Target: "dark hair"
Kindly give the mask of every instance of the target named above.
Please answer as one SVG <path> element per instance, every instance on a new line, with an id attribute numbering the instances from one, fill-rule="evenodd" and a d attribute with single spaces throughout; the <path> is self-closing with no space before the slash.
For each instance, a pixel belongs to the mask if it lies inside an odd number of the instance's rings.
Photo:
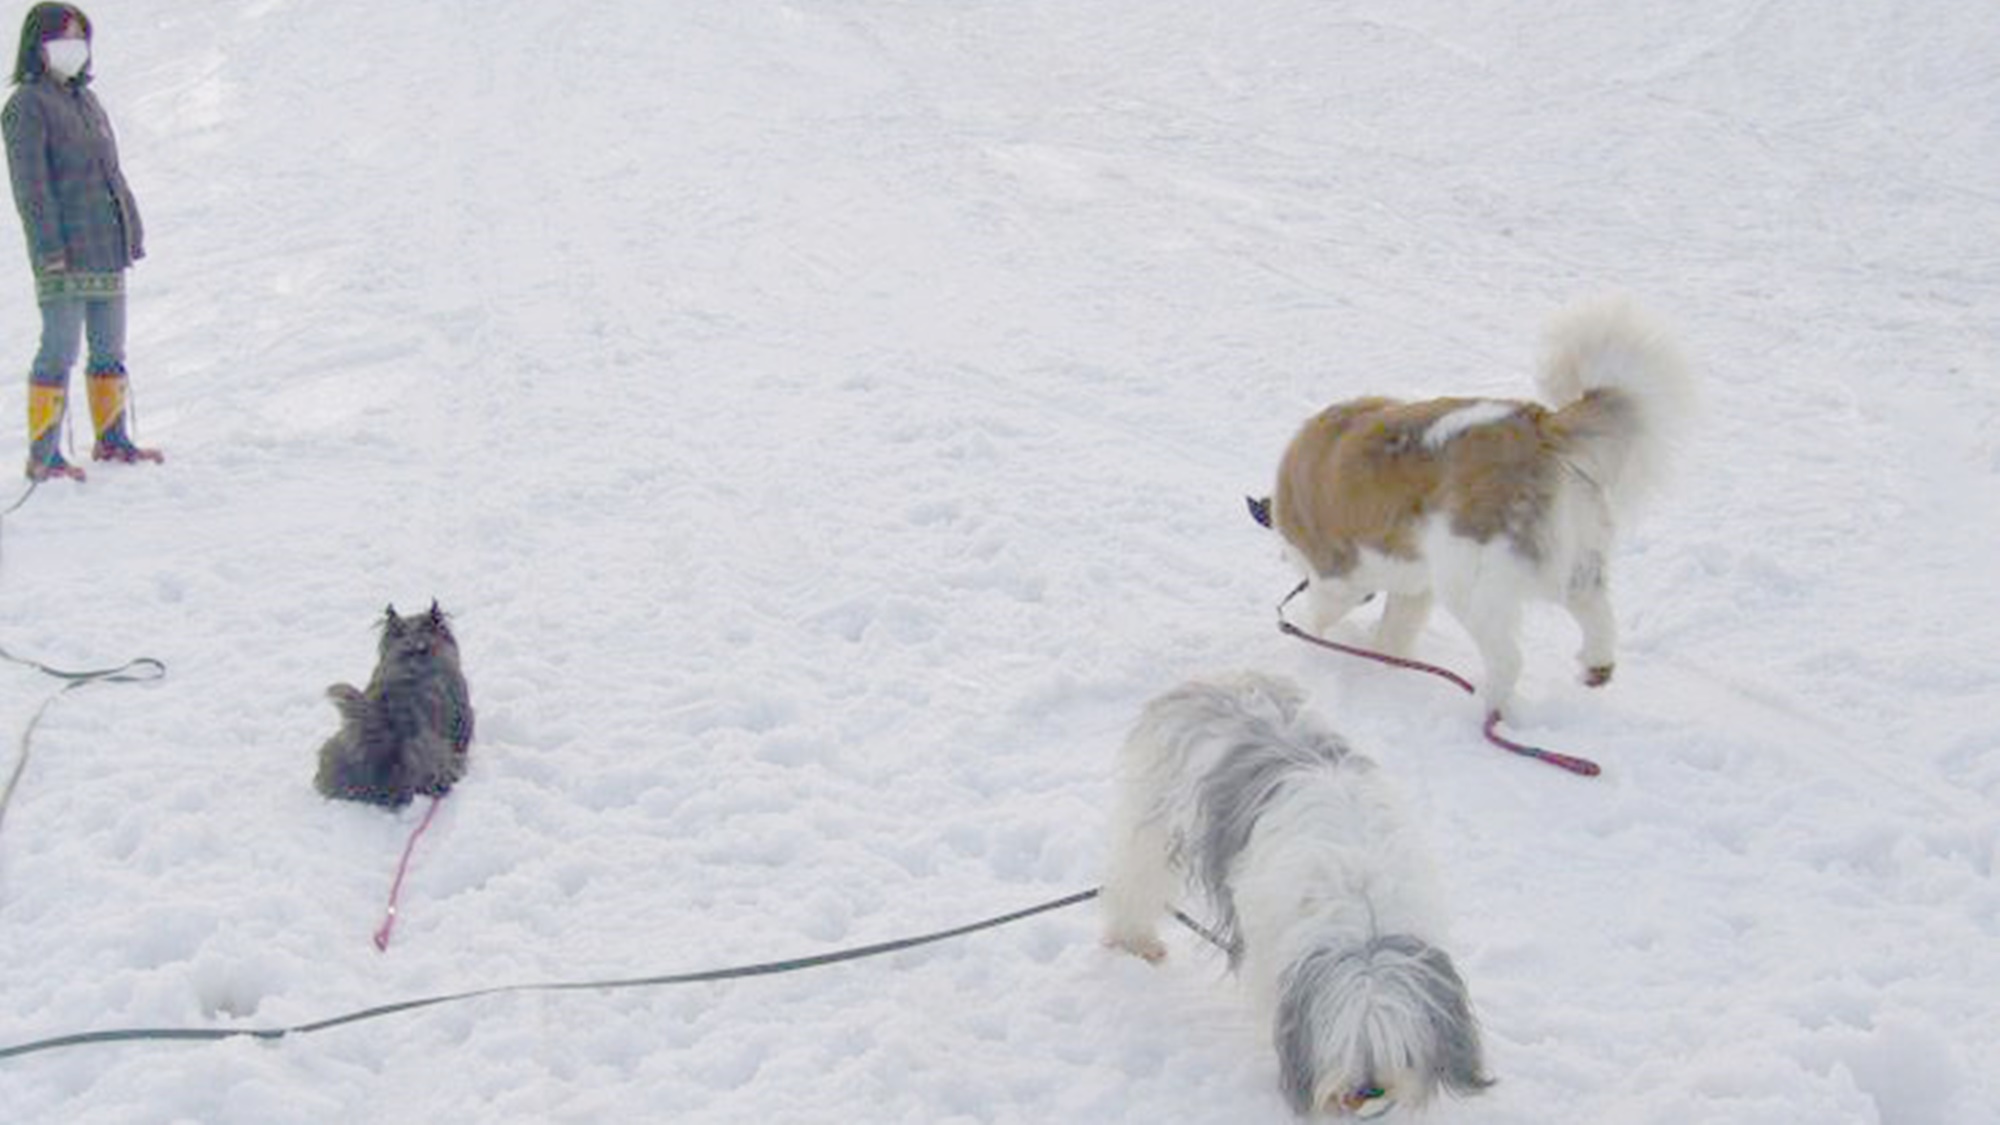
<path id="1" fill-rule="evenodd" d="M 87 42 L 92 34 L 90 19 L 73 4 L 58 2 L 42 2 L 33 6 L 25 16 L 12 81 L 17 84 L 42 76 L 47 70 L 41 45 L 58 36 L 68 23 L 74 19 Z"/>

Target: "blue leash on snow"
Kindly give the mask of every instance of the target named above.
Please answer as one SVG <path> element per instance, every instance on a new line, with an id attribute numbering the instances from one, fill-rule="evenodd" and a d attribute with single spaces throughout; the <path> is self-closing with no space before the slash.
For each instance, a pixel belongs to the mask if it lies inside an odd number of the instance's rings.
<path id="1" fill-rule="evenodd" d="M 31 480 L 19 497 L 4 509 L 0 509 L 0 516 L 9 515 L 22 508 L 37 489 L 41 482 L 37 480 Z"/>
<path id="2" fill-rule="evenodd" d="M 0 1061 L 65 1047 L 137 1041 L 216 1041 L 243 1038 L 271 1041 L 436 1006 L 503 994 L 617 990 L 715 982 L 784 974 L 840 963 L 876 957 L 962 937 L 1077 905 L 1098 897 L 1101 888 L 1092 888 L 1007 913 L 931 933 L 797 958 L 710 970 L 636 978 L 593 981 L 503 985 L 390 1003 L 308 1023 L 265 1029 L 189 1028 L 151 1028 L 117 1029 L 70 1034 L 0 1048 Z M 1228 948 L 1216 934 L 1177 908 L 1171 915 L 1194 933 L 1227 952 Z"/>
<path id="3" fill-rule="evenodd" d="M 1100 890 L 1094 888 L 983 920 L 930 933 L 804 957 L 711 970 L 616 980 L 502 985 L 391 1003 L 304 1024 L 266 1029 L 186 1028 L 121 1029 L 71 1034 L 0 1048 L 0 1060 L 71 1046 L 134 1041 L 215 1041 L 239 1038 L 275 1040 L 435 1006 L 500 994 L 634 989 L 733 980 L 781 974 L 903 951 L 995 928 L 1094 899 Z"/>
<path id="4" fill-rule="evenodd" d="M 43 702 L 25 727 L 19 740 L 16 761 L 0 794 L 0 827 L 4 827 L 6 815 L 19 782 L 29 762 L 33 735 L 41 720 L 56 701 L 75 689 L 97 683 L 136 683 L 153 681 L 164 677 L 166 670 L 164 663 L 151 657 L 140 657 L 115 667 L 81 671 L 64 670 L 16 656 L 0 646 L 0 660 L 30 668 L 43 674 L 66 682 Z"/>
<path id="5" fill-rule="evenodd" d="M 21 494 L 5 508 L 0 508 L 0 562 L 4 562 L 5 532 L 5 518 L 20 510 L 34 494 L 40 485 L 41 481 L 31 480 Z"/>
<path id="6" fill-rule="evenodd" d="M 5 818 L 15 792 L 30 758 L 32 737 L 41 720 L 56 701 L 72 690 L 95 683 L 128 683 L 145 682 L 163 678 L 166 672 L 165 663 L 150 657 L 136 658 L 116 667 L 79 671 L 66 670 L 17 656 L 0 647 L 0 660 L 22 666 L 66 682 L 42 703 L 24 729 L 20 739 L 15 763 L 0 794 L 0 827 L 4 827 Z M 4 517 L 21 509 L 42 483 L 32 479 L 18 499 L 0 511 L 0 561 L 4 561 Z"/>

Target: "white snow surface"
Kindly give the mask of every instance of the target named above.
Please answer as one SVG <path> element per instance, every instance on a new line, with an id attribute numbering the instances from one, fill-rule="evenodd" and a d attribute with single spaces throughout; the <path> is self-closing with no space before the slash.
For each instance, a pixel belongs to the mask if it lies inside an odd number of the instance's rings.
<path id="1" fill-rule="evenodd" d="M 131 274 L 131 358 L 141 431 L 169 460 L 42 487 L 0 526 L 0 646 L 66 668 L 158 657 L 163 680 L 81 688 L 49 704 L 0 836 L 0 1047 L 117 1028 L 272 1029 L 468 988 L 679 973 L 825 952 L 967 923 L 1094 885 L 1104 849 L 1113 751 L 1143 702 L 1195 673 L 1253 667 L 1298 678 L 1335 725 L 1397 776 L 1436 849 L 1498 1087 L 1428 1112 L 1433 1122 L 1984 1125 L 2000 1118 L 2000 582 L 2000 25 L 1987 5 L 1913 0 L 1531 3 L 1524 0 L 663 0 L 659 3 L 95 0 L 98 82 L 149 225 L 151 256 Z M 1094 909 L 1080 906 L 896 955 L 727 984 L 498 994 L 279 1039 L 73 1045 L 0 1060 L 0 1116 L 9 1122 L 564 1121 L 1039 1123 L 1286 1121 L 1269 1043 L 1217 955 L 1182 931 L 1159 968 L 1100 948 Z M 1542 323 L 1570 300 L 1628 291 L 1675 328 L 1703 378 L 1704 420 L 1660 502 L 1627 529 L 1613 562 L 1623 650 L 1608 689 L 1577 684 L 1568 623 L 1537 610 L 1514 734 L 1604 764 L 1584 780 L 1482 744 L 1472 700 L 1440 682 L 1311 649 L 1276 632 L 1271 608 L 1295 577 L 1242 509 L 1308 413 L 1357 393 L 1527 396 Z M 437 600 L 452 614 L 479 718 L 471 769 L 414 851 L 393 946 L 369 942 L 421 803 L 398 813 L 320 799 L 309 779 L 335 718 L 324 687 L 369 675 L 378 613 Z M 24 374 L 37 327 L 20 238 L 0 236 L 0 338 Z M 0 770 L 57 681 L 0 667 Z M 0 386 L 0 463 L 19 471 L 24 377 Z M 1419 654 L 1476 673 L 1465 636 L 1440 616 Z"/>

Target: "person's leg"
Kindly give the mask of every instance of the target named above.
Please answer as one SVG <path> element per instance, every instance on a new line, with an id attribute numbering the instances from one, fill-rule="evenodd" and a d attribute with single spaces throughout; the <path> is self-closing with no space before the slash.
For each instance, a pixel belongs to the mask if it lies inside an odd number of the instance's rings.
<path id="1" fill-rule="evenodd" d="M 29 454 L 26 474 L 36 480 L 57 476 L 73 476 L 81 480 L 83 472 L 68 465 L 60 449 L 69 373 L 75 362 L 83 329 L 84 311 L 82 301 L 58 300 L 41 304 L 42 330 L 40 345 L 30 371 L 28 405 Z"/>
<path id="2" fill-rule="evenodd" d="M 130 429 L 129 386 L 124 360 L 126 317 L 125 299 L 122 295 L 88 301 L 86 305 L 85 325 L 89 351 L 86 367 L 86 382 L 96 438 L 93 459 L 129 462 L 163 460 L 159 451 L 140 447 L 133 442 Z"/>

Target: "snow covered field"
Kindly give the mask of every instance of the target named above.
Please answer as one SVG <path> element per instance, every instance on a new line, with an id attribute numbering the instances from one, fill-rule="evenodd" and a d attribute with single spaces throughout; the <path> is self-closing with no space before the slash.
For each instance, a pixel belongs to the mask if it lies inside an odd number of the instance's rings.
<path id="1" fill-rule="evenodd" d="M 1490 1125 L 1987 1125 L 2000 1109 L 2000 148 L 2000 20 L 1976 3 L 1070 0 L 93 1 L 99 79 L 151 237 L 132 281 L 132 361 L 141 432 L 169 461 L 42 488 L 0 526 L 0 647 L 68 668 L 160 658 L 159 683 L 80 688 L 49 707 L 0 836 L 0 1049 L 69 1033 L 131 1027 L 275 1028 L 420 996 L 517 983 L 631 978 L 799 956 L 953 926 L 1092 886 L 1103 850 L 1112 752 L 1141 703 L 1192 674 L 1249 666 L 1288 674 L 1403 783 L 1437 846 L 1498 1087 L 1429 1119 Z M 280 1040 L 70 1046 L 0 1060 L 6 1121 L 1283 1122 L 1273 1057 L 1218 957 L 1183 932 L 1159 969 L 1103 951 L 1087 905 L 890 957 L 722 985 L 495 995 Z M 1350 394 L 1525 393 L 1542 320 L 1578 295 L 1624 288 L 1678 326 L 1704 377 L 1708 427 L 1614 561 L 1623 653 L 1611 688 L 1575 684 L 1565 620 L 1533 618 L 1517 734 L 1604 764 L 1586 781 L 1485 747 L 1471 701 L 1434 681 L 1307 649 L 1272 629 L 1272 605 L 1295 578 L 1242 509 L 1306 414 Z M 324 802 L 309 785 L 333 681 L 367 677 L 380 610 L 435 598 L 453 613 L 479 721 L 471 771 L 415 851 L 394 946 L 370 944 L 401 847 L 421 815 Z M 25 373 L 36 325 L 19 237 L 0 236 L 0 344 Z M 0 666 L 0 777 L 55 680 Z M 0 469 L 19 471 L 24 377 L 0 378 Z M 1420 652 L 1476 672 L 1470 643 L 1440 615 Z"/>

